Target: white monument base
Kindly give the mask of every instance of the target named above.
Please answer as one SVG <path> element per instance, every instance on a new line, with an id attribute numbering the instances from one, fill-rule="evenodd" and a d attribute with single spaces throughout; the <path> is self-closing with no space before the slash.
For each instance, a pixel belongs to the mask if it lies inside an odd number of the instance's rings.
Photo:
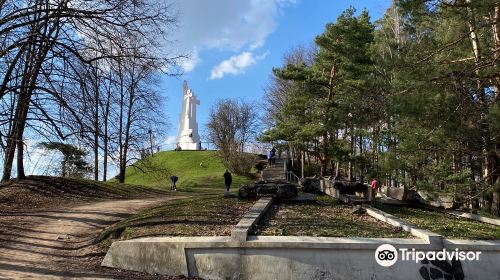
<path id="1" fill-rule="evenodd" d="M 185 142 L 183 143 L 178 143 L 178 148 L 179 146 L 181 150 L 201 150 L 200 145 L 199 143 L 193 143 Z"/>

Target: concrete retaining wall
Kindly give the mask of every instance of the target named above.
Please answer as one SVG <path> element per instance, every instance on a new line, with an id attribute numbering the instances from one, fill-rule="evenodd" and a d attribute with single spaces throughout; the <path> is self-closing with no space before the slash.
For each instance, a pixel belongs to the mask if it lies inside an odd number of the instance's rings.
<path id="1" fill-rule="evenodd" d="M 425 206 L 424 204 L 424 208 L 434 211 L 438 211 L 447 214 L 455 216 L 473 220 L 479 221 L 481 222 L 500 226 L 500 219 L 490 218 L 486 217 L 476 214 L 467 213 L 453 210 L 449 210 L 438 208 L 437 208 L 430 206 Z"/>
<path id="2" fill-rule="evenodd" d="M 443 237 L 438 234 L 425 229 L 419 228 L 399 218 L 378 209 L 367 206 L 365 207 L 367 214 L 379 220 L 400 228 L 405 231 L 410 233 L 416 237 L 426 240 L 430 244 L 440 247 L 443 243 Z"/>
<path id="3" fill-rule="evenodd" d="M 421 191 L 416 192 L 418 193 L 419 197 L 417 197 L 418 201 L 422 204 L 426 204 L 435 207 L 443 207 L 441 208 L 449 209 L 453 208 L 454 204 L 454 199 L 452 195 L 447 195 L 443 194 L 437 195 L 429 192 L 423 191 L 419 190 Z"/>
<path id="4" fill-rule="evenodd" d="M 170 237 L 144 238 L 113 243 L 103 262 L 104 266 L 169 275 L 198 276 L 207 279 L 375 279 L 424 279 L 422 270 L 435 272 L 439 269 L 443 273 L 449 270 L 457 274 L 463 273 L 464 278 L 457 277 L 453 279 L 500 279 L 500 241 L 477 241 L 445 240 L 443 247 L 449 250 L 482 250 L 480 261 L 462 261 L 457 265 L 452 266 L 427 264 L 399 260 L 391 267 L 380 266 L 375 260 L 374 253 L 379 245 L 387 243 L 399 248 L 422 250 L 440 250 L 441 246 L 430 244 L 422 240 L 395 239 L 298 237 L 258 236 L 260 237 L 249 237 L 247 241 L 238 242 L 229 237 Z"/>
<path id="5" fill-rule="evenodd" d="M 386 188 L 386 195 L 391 198 L 403 201 L 408 201 L 413 200 L 416 195 L 416 192 L 412 190 L 410 190 L 403 188 Z"/>
<path id="6" fill-rule="evenodd" d="M 274 198 L 268 197 L 262 197 L 253 205 L 245 215 L 239 222 L 231 232 L 231 237 L 237 241 L 246 241 L 248 233 L 252 228 L 254 224 L 258 222 L 260 218 L 264 215 L 267 210 L 272 204 Z"/>
<path id="7" fill-rule="evenodd" d="M 456 216 L 464 218 L 466 218 L 494 225 L 496 225 L 500 226 L 500 219 L 496 219 L 485 217 L 480 215 L 467 213 L 457 211 L 453 211 L 449 210 L 451 211 L 444 211 L 445 213 Z"/>
<path id="8" fill-rule="evenodd" d="M 398 218 L 377 209 L 366 207 L 369 215 L 410 232 L 421 239 L 348 238 L 276 236 L 247 236 L 248 231 L 272 203 L 272 199 L 261 198 L 234 229 L 231 237 L 168 237 L 146 238 L 114 242 L 108 251 L 102 263 L 103 266 L 146 272 L 154 274 L 196 276 L 206 279 L 334 279 L 338 280 L 349 279 L 390 279 L 394 280 L 413 279 L 500 279 L 500 241 L 445 240 L 442 236 L 409 224 Z M 402 249 L 426 251 L 453 250 L 481 251 L 479 261 L 444 262 L 422 262 L 398 260 L 393 266 L 383 267 L 376 262 L 375 251 L 381 244 L 391 244 L 397 249 Z M 321 181 L 322 191 L 335 197 L 337 190 L 332 186 Z"/>
<path id="9" fill-rule="evenodd" d="M 338 190 L 333 187 L 334 183 L 333 181 L 327 180 L 320 180 L 320 188 L 322 192 L 335 198 L 338 198 L 340 194 Z"/>

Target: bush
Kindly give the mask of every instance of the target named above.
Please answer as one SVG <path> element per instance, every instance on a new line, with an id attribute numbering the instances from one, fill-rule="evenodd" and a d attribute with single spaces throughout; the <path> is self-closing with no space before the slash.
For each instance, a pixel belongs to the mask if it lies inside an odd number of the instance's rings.
<path id="1" fill-rule="evenodd" d="M 229 156 L 221 155 L 222 160 L 225 167 L 231 171 L 239 175 L 249 175 L 252 168 L 256 160 L 255 156 L 251 154 L 238 152 L 234 152 Z"/>
<path id="2" fill-rule="evenodd" d="M 304 166 L 304 176 L 307 177 L 311 177 L 317 175 L 319 175 L 321 170 L 321 166 L 316 164 L 312 164 Z"/>

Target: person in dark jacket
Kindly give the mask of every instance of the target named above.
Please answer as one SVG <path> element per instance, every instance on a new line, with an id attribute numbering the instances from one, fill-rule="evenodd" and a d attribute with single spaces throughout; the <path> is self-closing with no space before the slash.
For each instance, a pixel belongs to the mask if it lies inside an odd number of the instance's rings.
<path id="1" fill-rule="evenodd" d="M 276 150 L 274 147 L 270 150 L 271 160 L 271 165 L 274 166 L 276 162 Z"/>
<path id="2" fill-rule="evenodd" d="M 267 153 L 268 167 L 272 167 L 272 162 L 273 164 L 272 157 L 273 157 L 271 151 L 270 151 Z"/>
<path id="3" fill-rule="evenodd" d="M 232 176 L 228 169 L 226 169 L 224 175 L 223 175 L 226 188 L 226 191 L 229 191 L 231 183 L 232 183 Z"/>
<path id="4" fill-rule="evenodd" d="M 176 190 L 176 182 L 178 181 L 178 177 L 174 175 L 173 175 L 170 177 L 171 181 L 171 190 L 177 191 Z"/>

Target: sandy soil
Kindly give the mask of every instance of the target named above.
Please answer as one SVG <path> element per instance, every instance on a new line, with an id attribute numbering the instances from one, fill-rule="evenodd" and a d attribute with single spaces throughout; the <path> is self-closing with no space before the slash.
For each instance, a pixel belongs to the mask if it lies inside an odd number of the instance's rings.
<path id="1" fill-rule="evenodd" d="M 150 207 L 161 202 L 176 198 L 174 197 L 155 198 L 78 203 L 72 202 L 62 206 L 57 205 L 40 208 L 31 207 L 6 209 L 0 210 L 0 279 L 181 279 L 184 277 L 165 277 L 105 268 L 99 265 L 106 252 L 97 245 L 96 239 L 104 228 L 146 207 Z"/>

